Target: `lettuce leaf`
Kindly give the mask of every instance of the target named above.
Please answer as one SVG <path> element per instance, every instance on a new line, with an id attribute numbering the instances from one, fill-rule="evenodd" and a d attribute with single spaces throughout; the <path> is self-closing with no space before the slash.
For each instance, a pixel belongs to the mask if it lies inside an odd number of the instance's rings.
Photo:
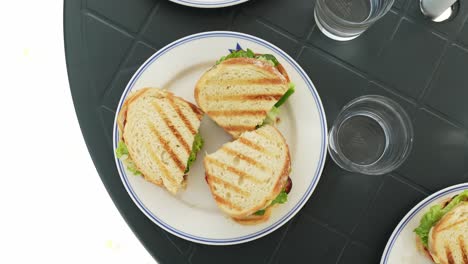
<path id="1" fill-rule="evenodd" d="M 280 99 L 271 109 L 267 114 L 267 115 L 261 124 L 256 127 L 257 128 L 267 124 L 274 125 L 276 122 L 277 116 L 278 116 L 280 112 L 279 107 L 283 104 L 284 104 L 287 99 L 295 92 L 295 85 L 292 83 L 289 84 L 289 88 L 287 91 Z"/>
<path id="2" fill-rule="evenodd" d="M 463 201 L 468 200 L 468 190 L 466 190 L 456 196 L 450 201 L 448 205 L 443 208 L 440 204 L 432 206 L 427 213 L 423 215 L 422 219 L 420 220 L 420 224 L 414 231 L 420 238 L 423 244 L 428 248 L 428 238 L 430 230 L 442 217 Z"/>
<path id="3" fill-rule="evenodd" d="M 125 143 L 121 140 L 120 140 L 118 144 L 118 146 L 116 150 L 116 154 L 117 158 L 121 159 L 119 158 L 123 157 L 121 156 L 128 155 L 128 149 Z"/>
<path id="4" fill-rule="evenodd" d="M 283 204 L 287 202 L 288 195 L 285 190 L 284 188 L 271 203 L 270 205 L 269 205 L 264 209 L 259 210 L 254 213 L 254 215 L 258 215 L 260 216 L 265 214 L 267 208 L 276 204 Z"/>
<path id="5" fill-rule="evenodd" d="M 267 115 L 263 121 L 262 124 L 257 126 L 257 128 L 268 124 L 273 125 L 276 123 L 277 117 L 280 113 L 280 109 L 274 106 L 273 106 L 271 110 L 267 113 Z"/>
<path id="6" fill-rule="evenodd" d="M 287 202 L 288 195 L 285 190 L 284 188 L 272 202 L 270 206 L 271 206 L 278 203 L 279 204 L 283 204 Z"/>
<path id="7" fill-rule="evenodd" d="M 125 143 L 121 140 L 120 140 L 118 144 L 118 146 L 116 150 L 116 154 L 117 158 L 121 160 L 124 165 L 127 169 L 129 171 L 135 175 L 142 175 L 142 173 L 138 170 L 136 165 L 129 155 L 128 149 Z"/>
<path id="8" fill-rule="evenodd" d="M 192 146 L 192 150 L 188 159 L 186 169 L 184 173 L 188 173 L 190 169 L 190 167 L 196 159 L 197 154 L 201 149 L 202 148 L 204 143 L 203 139 L 199 133 L 198 132 L 195 136 Z"/>
<path id="9" fill-rule="evenodd" d="M 276 57 L 270 54 L 264 54 L 256 56 L 257 59 L 271 62 L 273 65 L 274 66 L 278 66 L 280 64 L 278 60 L 277 61 Z"/>
<path id="10" fill-rule="evenodd" d="M 261 216 L 265 214 L 266 210 L 267 209 L 261 209 L 263 210 L 259 210 L 253 214 L 256 215 Z"/>
<path id="11" fill-rule="evenodd" d="M 127 159 L 123 162 L 126 166 L 127 170 L 128 170 L 135 175 L 142 175 L 142 173 L 138 170 L 136 164 L 132 161 L 134 160 L 130 159 L 127 155 Z"/>
<path id="12" fill-rule="evenodd" d="M 286 101 L 295 91 L 295 84 L 293 83 L 289 83 L 289 88 L 286 92 L 279 100 L 274 106 L 277 107 L 279 107 L 286 102 Z"/>
<path id="13" fill-rule="evenodd" d="M 271 66 L 275 66 L 274 62 L 263 57 L 264 56 L 255 57 L 257 58 L 257 59 L 265 62 L 271 65 Z"/>

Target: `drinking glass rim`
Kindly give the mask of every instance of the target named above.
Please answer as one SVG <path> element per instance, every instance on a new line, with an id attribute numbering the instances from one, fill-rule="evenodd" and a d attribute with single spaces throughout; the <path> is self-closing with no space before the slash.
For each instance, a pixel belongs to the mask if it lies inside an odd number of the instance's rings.
<path id="1" fill-rule="evenodd" d="M 343 106 L 338 115 L 345 110 L 350 107 L 359 102 L 366 101 L 371 101 L 387 106 L 385 107 L 390 107 L 392 112 L 396 113 L 402 123 L 405 127 L 408 133 L 414 137 L 414 129 L 411 118 L 401 104 L 390 98 L 386 96 L 375 94 L 366 94 L 368 95 L 363 95 L 355 98 L 350 101 Z"/>
<path id="2" fill-rule="evenodd" d="M 391 2 L 386 8 L 382 10 L 383 12 L 377 16 L 374 17 L 368 20 L 367 19 L 361 22 L 355 22 L 344 19 L 336 15 L 335 14 L 334 12 L 329 9 L 327 5 L 324 5 L 323 8 L 326 8 L 331 16 L 340 21 L 343 21 L 351 25 L 363 25 L 367 24 L 372 23 L 381 18 L 386 14 L 387 14 L 393 5 L 395 1 L 396 0 L 388 0 Z M 318 5 L 320 5 L 321 0 L 317 0 L 315 8 L 317 8 Z"/>
<path id="3" fill-rule="evenodd" d="M 401 166 L 408 158 L 413 148 L 414 130 L 411 118 L 401 104 L 390 98 L 389 97 L 376 94 L 370 94 L 366 95 L 363 95 L 353 99 L 343 106 L 338 114 L 329 132 L 329 138 L 330 138 L 328 147 L 331 158 L 339 167 L 349 171 L 370 175 L 380 175 L 391 172 Z M 402 151 L 398 160 L 393 164 L 384 169 L 378 170 L 368 170 L 382 159 L 382 155 L 375 161 L 370 164 L 361 165 L 357 164 L 341 153 L 335 150 L 338 145 L 334 144 L 338 130 L 346 119 L 342 119 L 343 112 L 354 105 L 363 101 L 367 101 L 383 105 L 395 114 L 404 129 L 407 140 L 403 147 Z"/>

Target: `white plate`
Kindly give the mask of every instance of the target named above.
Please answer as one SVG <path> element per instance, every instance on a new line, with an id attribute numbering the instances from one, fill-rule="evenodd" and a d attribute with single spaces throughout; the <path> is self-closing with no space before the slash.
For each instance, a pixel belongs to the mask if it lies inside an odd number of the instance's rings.
<path id="1" fill-rule="evenodd" d="M 142 177 L 134 176 L 125 170 L 121 162 L 115 158 L 122 181 L 130 196 L 147 217 L 162 228 L 171 233 L 182 238 L 199 243 L 217 245 L 238 244 L 259 238 L 279 228 L 297 213 L 308 200 L 319 180 L 326 156 L 327 139 L 325 114 L 319 97 L 311 81 L 299 65 L 283 51 L 271 44 L 254 36 L 233 32 L 214 31 L 192 35 L 173 42 L 160 50 L 147 60 L 136 72 L 127 86 L 118 105 L 117 112 L 130 91 L 146 87 L 162 87 L 194 103 L 194 86 L 199 77 L 214 64 L 217 59 L 226 54 L 238 44 L 245 49 L 249 48 L 258 53 L 269 53 L 275 55 L 288 72 L 291 80 L 296 84 L 296 91 L 281 108 L 279 128 L 284 135 L 289 145 L 292 158 L 292 175 L 293 187 L 287 202 L 274 209 L 268 222 L 252 226 L 244 226 L 236 223 L 222 213 L 217 207 L 205 182 L 202 161 L 205 154 L 214 152 L 223 144 L 233 139 L 205 115 L 200 130 L 205 144 L 189 174 L 187 188 L 174 197 L 164 190 L 146 181 Z M 119 137 L 116 122 L 114 125 L 113 147 L 115 151 Z"/>
<path id="2" fill-rule="evenodd" d="M 400 222 L 392 234 L 387 244 L 381 259 L 381 264 L 433 264 L 433 262 L 425 255 L 416 248 L 416 236 L 413 230 L 418 227 L 422 216 L 428 211 L 431 206 L 442 203 L 443 201 L 456 195 L 464 190 L 468 189 L 468 183 L 463 183 L 446 188 L 431 195 L 415 206 Z"/>
<path id="3" fill-rule="evenodd" d="M 214 8 L 225 7 L 235 5 L 245 2 L 249 0 L 169 0 L 171 1 L 179 4 L 193 7 L 206 8 Z"/>

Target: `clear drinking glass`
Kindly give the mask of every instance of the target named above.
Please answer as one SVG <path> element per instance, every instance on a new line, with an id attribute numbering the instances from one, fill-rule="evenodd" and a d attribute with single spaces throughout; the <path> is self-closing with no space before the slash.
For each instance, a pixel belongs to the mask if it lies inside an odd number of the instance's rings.
<path id="1" fill-rule="evenodd" d="M 357 37 L 376 21 L 386 14 L 390 9 L 394 2 L 394 0 L 317 0 L 314 13 L 315 20 L 318 27 L 324 34 L 330 38 L 341 41 L 351 40 Z"/>
<path id="2" fill-rule="evenodd" d="M 391 99 L 382 96 L 374 95 L 366 95 L 353 100 L 343 107 L 332 127 L 329 133 L 329 152 L 333 160 L 342 168 L 349 171 L 372 175 L 378 175 L 387 173 L 399 167 L 406 159 L 411 149 L 413 140 L 413 129 L 410 119 L 402 107 Z"/>

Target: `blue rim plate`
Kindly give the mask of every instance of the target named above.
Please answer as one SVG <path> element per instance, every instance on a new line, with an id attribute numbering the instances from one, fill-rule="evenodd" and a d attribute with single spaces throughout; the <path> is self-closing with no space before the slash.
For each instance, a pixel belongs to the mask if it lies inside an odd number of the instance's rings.
<path id="1" fill-rule="evenodd" d="M 226 7 L 235 5 L 243 3 L 249 1 L 247 0 L 215 0 L 209 1 L 211 0 L 169 0 L 171 1 L 179 4 L 193 7 L 204 8 L 215 8 Z"/>
<path id="2" fill-rule="evenodd" d="M 244 243 L 264 236 L 279 228 L 289 220 L 303 207 L 316 187 L 323 169 L 326 156 L 327 138 L 327 127 L 325 115 L 320 98 L 311 80 L 300 66 L 286 53 L 269 42 L 247 34 L 227 31 L 213 31 L 191 35 L 170 43 L 150 57 L 134 74 L 124 91 L 117 108 L 117 114 L 120 110 L 123 102 L 130 91 L 149 86 L 165 88 L 193 102 L 193 88 L 198 78 L 220 57 L 239 44 L 245 48 L 251 48 L 260 53 L 270 53 L 275 55 L 288 72 L 291 79 L 296 85 L 296 92 L 282 108 L 280 128 L 289 144 L 292 158 L 292 169 L 293 189 L 286 204 L 276 207 L 269 222 L 254 226 L 241 226 L 225 216 L 217 209 L 204 180 L 204 172 L 201 160 L 203 154 L 199 154 L 198 160 L 191 169 L 186 190 L 174 197 L 162 189 L 126 171 L 121 162 L 115 156 L 115 161 L 122 181 L 131 198 L 142 212 L 156 224 L 165 230 L 184 239 L 198 243 L 214 245 L 224 245 Z M 200 130 L 203 137 L 208 136 L 204 148 L 200 153 L 211 152 L 230 140 L 228 136 L 205 116 Z M 113 132 L 113 148 L 116 149 L 120 137 L 115 118 Z M 183 215 L 191 215 L 190 219 L 184 219 Z"/>
<path id="3" fill-rule="evenodd" d="M 425 263 L 430 264 L 434 263 L 430 259 L 417 249 L 416 244 L 416 235 L 412 232 L 419 224 L 421 218 L 428 210 L 432 206 L 440 203 L 446 199 L 450 198 L 464 190 L 468 189 L 468 183 L 464 183 L 452 186 L 451 186 L 441 190 L 429 196 L 416 205 L 413 209 L 406 214 L 394 230 L 386 246 L 381 259 L 381 264 L 420 264 Z"/>

